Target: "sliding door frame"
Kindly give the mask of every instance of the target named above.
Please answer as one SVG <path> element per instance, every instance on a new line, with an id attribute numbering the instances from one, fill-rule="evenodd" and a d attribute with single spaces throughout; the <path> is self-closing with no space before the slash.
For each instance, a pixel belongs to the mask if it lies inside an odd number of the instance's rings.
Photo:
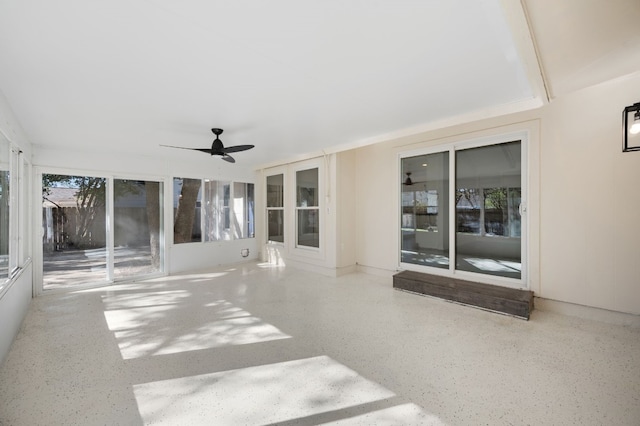
<path id="1" fill-rule="evenodd" d="M 441 144 L 398 153 L 398 170 L 402 172 L 402 160 L 411 157 L 445 152 L 449 152 L 449 189 L 448 193 L 449 207 L 448 211 L 449 219 L 448 239 L 449 249 L 449 265 L 447 269 L 402 262 L 402 189 L 398 194 L 398 211 L 397 227 L 399 239 L 397 256 L 400 270 L 409 270 L 479 282 L 507 287 L 523 289 L 531 289 L 529 273 L 530 263 L 530 219 L 529 215 L 530 181 L 529 163 L 530 159 L 530 131 L 525 130 L 511 132 L 466 139 L 454 140 Z M 517 279 L 460 270 L 456 269 L 456 236 L 457 231 L 455 194 L 456 190 L 456 152 L 470 149 L 496 145 L 520 140 L 521 146 L 521 202 L 520 206 L 521 226 L 521 277 Z M 403 177 L 398 172 L 398 187 L 402 187 Z"/>
<path id="2" fill-rule="evenodd" d="M 44 264 L 44 257 L 42 241 L 43 234 L 42 227 L 42 179 L 44 174 L 54 174 L 72 176 L 88 176 L 106 179 L 105 204 L 106 266 L 106 281 L 80 283 L 72 289 L 57 289 L 47 290 L 47 292 L 64 292 L 103 286 L 120 282 L 126 282 L 143 278 L 145 279 L 159 277 L 168 275 L 166 270 L 168 251 L 166 209 L 167 201 L 167 178 L 156 176 L 146 176 L 83 170 L 40 166 L 34 166 L 33 171 L 33 229 L 41 230 L 33 233 L 33 248 L 34 270 L 33 291 L 34 297 L 43 294 Z M 160 183 L 162 188 L 159 195 L 160 199 L 159 207 L 161 216 L 160 235 L 160 271 L 148 274 L 119 278 L 114 278 L 115 244 L 115 226 L 114 183 L 115 179 L 124 180 L 151 181 Z"/>

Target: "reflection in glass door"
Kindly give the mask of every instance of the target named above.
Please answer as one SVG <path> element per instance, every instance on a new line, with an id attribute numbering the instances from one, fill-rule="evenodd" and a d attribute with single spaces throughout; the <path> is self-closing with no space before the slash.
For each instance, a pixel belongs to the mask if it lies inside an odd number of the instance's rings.
<path id="1" fill-rule="evenodd" d="M 456 151 L 456 187 L 455 191 L 456 221 L 456 270 L 520 279 L 522 267 L 521 254 L 521 226 L 520 207 L 522 194 L 521 183 L 522 178 L 521 153 L 521 141 L 505 143 Z"/>
<path id="2" fill-rule="evenodd" d="M 98 177 L 44 174 L 42 182 L 43 194 L 42 215 L 43 237 L 43 289 L 63 288 L 89 282 L 107 282 L 107 276 L 106 211 L 105 212 L 107 179 Z"/>
<path id="3" fill-rule="evenodd" d="M 401 158 L 400 247 L 400 262 L 409 269 L 415 269 L 414 265 L 445 270 L 432 272 L 448 275 L 474 273 L 493 277 L 484 279 L 488 282 L 497 282 L 496 277 L 523 281 L 523 231 L 526 227 L 521 216 L 521 205 L 526 196 L 526 189 L 523 185 L 523 141 L 516 140 L 503 143 L 479 145 L 467 148 L 450 146 L 439 152 Z"/>
<path id="4" fill-rule="evenodd" d="M 449 204 L 448 200 L 449 186 L 449 152 L 441 152 L 402 159 L 402 171 L 403 175 L 401 209 L 401 262 L 447 269 L 449 268 Z"/>
<path id="5" fill-rule="evenodd" d="M 155 273 L 162 270 L 161 266 L 162 256 L 160 240 L 162 225 L 162 186 L 161 182 L 114 179 L 114 278 L 118 279 Z"/>

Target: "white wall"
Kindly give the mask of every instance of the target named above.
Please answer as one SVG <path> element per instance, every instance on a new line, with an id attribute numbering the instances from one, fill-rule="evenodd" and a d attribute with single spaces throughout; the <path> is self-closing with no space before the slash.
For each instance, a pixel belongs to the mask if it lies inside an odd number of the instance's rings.
<path id="1" fill-rule="evenodd" d="M 640 232 L 640 152 L 621 153 L 621 113 L 624 107 L 640 101 L 640 72 L 630 76 L 605 83 L 565 96 L 537 110 L 451 127 L 361 148 L 356 151 L 356 187 L 354 196 L 357 201 L 357 262 L 362 269 L 390 274 L 398 268 L 398 185 L 399 179 L 398 154 L 405 151 L 529 127 L 531 135 L 529 185 L 531 192 L 528 218 L 533 219 L 530 238 L 530 287 L 539 297 L 640 315 L 640 263 L 638 259 Z"/>
<path id="2" fill-rule="evenodd" d="M 541 182 L 542 191 L 541 294 L 547 298 L 630 313 L 640 314 L 640 263 L 638 255 L 640 248 L 640 152 L 622 153 L 621 148 L 622 108 L 640 101 L 640 73 L 595 86 L 558 99 L 541 112 L 542 128 L 542 159 Z"/>
<path id="3" fill-rule="evenodd" d="M 31 263 L 29 260 L 24 269 L 18 277 L 14 278 L 0 296 L 0 363 L 4 360 L 26 314 L 32 296 L 32 270 Z M 0 131 L 4 137 L 19 147 L 23 152 L 26 159 L 31 159 L 31 146 L 3 94 L 0 91 Z"/>
<path id="4" fill-rule="evenodd" d="M 32 296 L 32 263 L 29 263 L 7 290 L 0 298 L 0 337 L 0 366 L 6 357 L 24 319 L 26 315 Z"/>
<path id="5" fill-rule="evenodd" d="M 356 199 L 353 195 L 356 191 L 356 180 L 357 172 L 355 151 L 347 151 L 336 154 L 336 160 L 335 197 L 335 204 L 333 208 L 336 212 L 336 241 L 335 246 L 336 268 L 348 269 L 356 266 L 356 234 L 357 212 L 357 203 Z"/>

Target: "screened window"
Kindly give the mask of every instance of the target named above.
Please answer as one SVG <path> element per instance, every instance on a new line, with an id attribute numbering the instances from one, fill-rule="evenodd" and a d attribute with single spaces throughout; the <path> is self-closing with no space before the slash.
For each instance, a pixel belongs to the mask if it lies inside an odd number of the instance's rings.
<path id="1" fill-rule="evenodd" d="M 254 224 L 254 185 L 249 183 L 181 178 L 174 178 L 174 243 L 221 241 L 255 237 Z"/>

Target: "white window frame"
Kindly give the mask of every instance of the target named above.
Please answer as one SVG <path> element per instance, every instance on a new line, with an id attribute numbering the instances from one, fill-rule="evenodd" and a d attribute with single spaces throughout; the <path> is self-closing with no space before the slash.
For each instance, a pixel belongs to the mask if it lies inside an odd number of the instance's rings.
<path id="1" fill-rule="evenodd" d="M 236 237 L 234 220 L 237 216 L 234 204 L 235 197 L 234 188 L 235 184 L 254 185 L 254 207 L 253 228 L 255 231 L 255 183 L 248 180 L 226 180 L 207 177 L 203 178 L 199 177 L 189 177 L 186 175 L 171 176 L 171 191 L 173 191 L 175 179 L 186 179 L 201 180 L 200 190 L 202 194 L 200 202 L 200 241 L 193 241 L 176 244 L 174 240 L 174 235 L 171 231 L 171 245 L 220 243 L 220 242 L 255 238 L 255 234 L 245 237 Z M 207 213 L 210 203 L 213 204 L 213 209 L 215 216 L 214 225 L 216 229 L 214 234 L 217 234 L 217 238 L 207 239 L 205 232 L 206 228 Z M 215 183 L 217 188 L 216 192 L 217 196 L 212 200 L 208 199 L 207 192 L 204 185 Z M 170 225 L 173 230 L 175 218 L 173 212 L 175 199 L 177 194 L 171 192 L 171 203 L 172 219 Z M 224 187 L 228 185 L 229 189 L 229 196 L 228 205 L 224 206 Z M 229 223 L 229 228 L 225 227 L 224 215 L 228 215 Z M 243 209 L 247 211 L 247 198 L 245 194 L 243 205 Z M 248 229 L 248 216 L 246 225 Z M 246 216 L 246 212 L 241 213 Z"/>
<path id="2" fill-rule="evenodd" d="M 292 232 L 293 238 L 291 242 L 291 250 L 293 254 L 299 255 L 307 257 L 322 258 L 324 254 L 324 233 L 325 225 L 324 198 L 325 184 L 324 165 L 322 157 L 294 164 L 296 165 L 291 168 L 291 180 L 290 191 L 292 209 L 291 209 L 294 219 L 289 221 L 293 228 Z M 318 173 L 318 206 L 306 207 L 297 207 L 297 173 L 301 171 L 310 170 L 311 169 L 317 169 Z M 298 211 L 305 210 L 317 210 L 319 216 L 318 221 L 319 247 L 304 246 L 298 244 Z"/>
<path id="3" fill-rule="evenodd" d="M 266 244 L 271 245 L 285 246 L 288 242 L 288 230 L 286 225 L 287 209 L 288 205 L 287 198 L 287 186 L 288 180 L 286 171 L 281 168 L 272 170 L 269 174 L 264 175 L 264 192 L 265 196 L 264 200 L 265 210 L 265 220 L 264 218 L 265 229 L 264 233 Z M 282 174 L 283 183 L 282 205 L 277 207 L 269 207 L 268 204 L 267 194 L 268 192 L 267 181 L 269 177 L 277 176 Z M 283 219 L 283 240 L 282 242 L 270 240 L 269 229 L 269 211 L 281 211 Z"/>

